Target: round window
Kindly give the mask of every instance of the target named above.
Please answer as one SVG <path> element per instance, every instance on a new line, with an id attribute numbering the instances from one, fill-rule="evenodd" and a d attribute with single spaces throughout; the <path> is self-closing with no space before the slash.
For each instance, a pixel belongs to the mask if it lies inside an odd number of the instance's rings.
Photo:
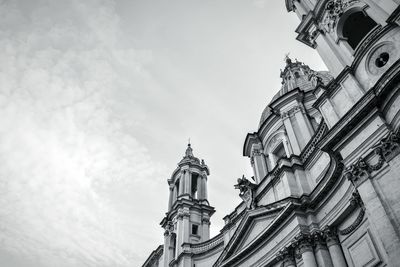
<path id="1" fill-rule="evenodd" d="M 386 65 L 389 60 L 389 54 L 386 52 L 381 53 L 378 57 L 377 57 L 375 61 L 375 65 L 379 68 L 381 68 Z"/>

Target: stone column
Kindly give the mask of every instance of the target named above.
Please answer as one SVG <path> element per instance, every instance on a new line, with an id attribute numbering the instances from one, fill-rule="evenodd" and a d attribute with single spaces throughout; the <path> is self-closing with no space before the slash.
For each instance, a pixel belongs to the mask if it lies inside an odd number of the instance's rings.
<path id="1" fill-rule="evenodd" d="M 173 191 L 173 196 L 172 205 L 175 203 L 178 197 L 178 193 L 179 193 L 177 188 L 178 187 L 174 186 Z"/>
<path id="2" fill-rule="evenodd" d="M 206 174 L 204 174 L 202 179 L 200 180 L 202 180 L 203 190 L 202 189 L 203 194 L 203 198 L 204 200 L 208 200 L 208 196 L 207 183 L 207 178 Z"/>
<path id="3" fill-rule="evenodd" d="M 182 171 L 180 177 L 179 185 L 179 189 L 178 196 L 182 196 L 180 195 L 184 194 L 185 180 L 185 171 Z"/>
<path id="4" fill-rule="evenodd" d="M 299 240 L 297 242 L 297 246 L 298 250 L 301 255 L 304 265 L 304 267 L 318 267 L 313 250 L 311 241 L 312 241 L 310 236 L 309 235 L 301 234 L 295 239 Z"/>
<path id="5" fill-rule="evenodd" d="M 191 197 L 191 174 L 189 170 L 186 170 L 185 175 L 185 192 L 183 193 L 190 195 Z"/>
<path id="6" fill-rule="evenodd" d="M 316 260 L 319 267 L 334 267 L 331 257 L 322 233 L 319 232 L 314 234 L 314 242 L 315 248 L 314 248 Z"/>
<path id="7" fill-rule="evenodd" d="M 176 250 L 176 254 L 175 258 L 177 258 L 182 252 L 182 245 L 183 243 L 187 243 L 189 242 L 190 230 L 190 213 L 188 209 L 187 208 L 183 208 L 178 211 L 177 220 L 177 235 Z"/>
<path id="8" fill-rule="evenodd" d="M 252 160 L 254 164 L 254 171 L 256 182 L 257 183 L 258 183 L 264 178 L 268 171 L 264 155 L 261 149 L 254 149 L 252 152 Z"/>
<path id="9" fill-rule="evenodd" d="M 202 242 L 206 241 L 210 239 L 210 235 L 209 230 L 210 226 L 210 222 L 209 218 L 205 217 L 203 217 L 202 220 L 202 235 L 201 240 Z"/>
<path id="10" fill-rule="evenodd" d="M 171 210 L 172 205 L 174 201 L 173 199 L 174 197 L 174 190 L 175 186 L 171 185 L 169 187 L 169 196 L 168 207 L 168 211 Z"/>
<path id="11" fill-rule="evenodd" d="M 288 156 L 289 158 L 292 153 L 291 149 L 288 142 L 288 137 L 287 139 L 286 133 L 283 139 L 283 143 L 285 151 L 287 156 Z"/>
<path id="12" fill-rule="evenodd" d="M 165 228 L 164 237 L 164 254 L 163 265 L 164 267 L 168 267 L 171 260 L 175 257 L 174 252 L 175 247 L 176 243 L 176 240 L 173 239 L 176 237 L 174 233 L 173 232 L 173 226 L 172 222 L 168 222 Z"/>
<path id="13" fill-rule="evenodd" d="M 302 131 L 298 133 L 297 140 L 302 140 L 301 148 L 304 148 L 307 143 L 311 138 L 313 134 L 313 130 L 311 125 L 308 119 L 305 115 L 305 111 L 303 107 L 301 106 L 296 106 L 294 110 L 294 116 L 299 126 Z"/>
<path id="14" fill-rule="evenodd" d="M 200 200 L 204 199 L 203 195 L 203 191 L 202 180 L 203 179 L 201 175 L 198 175 L 197 182 L 197 199 Z"/>
<path id="15" fill-rule="evenodd" d="M 347 264 L 341 248 L 340 243 L 335 230 L 334 229 L 330 227 L 326 227 L 324 231 L 324 236 L 326 240 L 328 249 L 331 257 L 333 266 L 336 267 L 347 267 Z"/>
<path id="16" fill-rule="evenodd" d="M 168 267 L 169 266 L 170 258 L 169 250 L 170 244 L 169 235 L 168 231 L 165 231 L 164 234 L 164 250 L 163 265 L 164 267 Z"/>
<path id="17" fill-rule="evenodd" d="M 287 112 L 283 114 L 282 115 L 281 117 L 285 127 L 290 143 L 294 154 L 299 155 L 301 151 L 292 125 L 289 116 L 289 115 Z"/>

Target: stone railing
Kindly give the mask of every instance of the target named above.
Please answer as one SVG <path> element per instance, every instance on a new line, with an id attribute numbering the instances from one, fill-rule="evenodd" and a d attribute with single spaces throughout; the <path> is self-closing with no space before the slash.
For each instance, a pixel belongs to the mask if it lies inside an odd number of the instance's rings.
<path id="1" fill-rule="evenodd" d="M 200 254 L 205 252 L 223 243 L 223 234 L 219 234 L 213 238 L 204 242 L 190 245 L 190 252 L 194 254 Z"/>

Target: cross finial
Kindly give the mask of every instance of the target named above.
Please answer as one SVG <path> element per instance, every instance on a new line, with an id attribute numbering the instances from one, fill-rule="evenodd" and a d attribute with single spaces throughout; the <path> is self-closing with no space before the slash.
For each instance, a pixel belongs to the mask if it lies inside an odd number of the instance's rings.
<path id="1" fill-rule="evenodd" d="M 286 53 L 285 56 L 284 61 L 288 64 L 292 63 L 291 62 L 291 60 L 289 56 L 290 54 L 290 52 Z"/>

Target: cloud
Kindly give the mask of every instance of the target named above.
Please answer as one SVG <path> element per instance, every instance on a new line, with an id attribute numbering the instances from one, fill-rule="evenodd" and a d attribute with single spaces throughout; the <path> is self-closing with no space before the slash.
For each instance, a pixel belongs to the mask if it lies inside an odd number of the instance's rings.
<path id="1" fill-rule="evenodd" d="M 253 3 L 253 6 L 260 8 L 265 8 L 267 4 L 268 0 L 253 0 L 252 5 Z"/>
<path id="2" fill-rule="evenodd" d="M 129 220 L 113 209 L 113 199 L 108 197 L 109 189 L 116 186 L 128 190 L 136 183 L 156 174 L 159 167 L 150 157 L 147 150 L 135 137 L 135 132 L 146 119 L 142 106 L 137 101 L 142 89 L 140 84 L 150 78 L 145 66 L 152 61 L 151 51 L 132 49 L 125 41 L 112 1 L 49 1 L 3 2 L 0 7 L 0 110 L 1 117 L 0 134 L 0 251 L 19 257 L 25 257 L 27 262 L 35 262 L 35 266 L 130 266 L 136 256 L 132 250 L 135 245 L 128 227 Z"/>

